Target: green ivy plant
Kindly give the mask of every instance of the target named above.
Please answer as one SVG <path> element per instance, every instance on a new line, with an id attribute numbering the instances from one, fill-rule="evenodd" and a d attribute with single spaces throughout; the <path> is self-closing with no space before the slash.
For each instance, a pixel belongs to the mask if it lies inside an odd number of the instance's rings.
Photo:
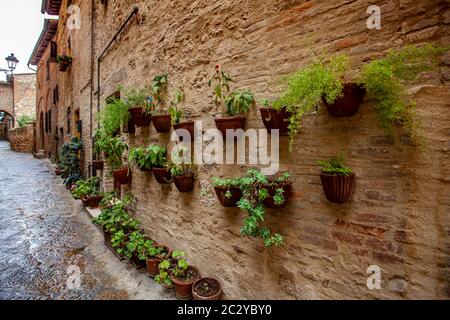
<path id="1" fill-rule="evenodd" d="M 287 87 L 280 97 L 273 102 L 273 107 L 277 110 L 284 109 L 290 113 L 289 124 L 289 149 L 292 153 L 295 145 L 295 138 L 302 125 L 302 120 L 303 116 L 315 110 L 322 100 L 322 97 L 326 99 L 327 103 L 332 104 L 338 97 L 342 96 L 344 81 L 344 76 L 348 66 L 348 56 L 344 54 L 340 54 L 328 59 L 318 57 L 311 63 L 305 67 L 284 78 Z"/>
<path id="2" fill-rule="evenodd" d="M 387 135 L 392 137 L 395 126 L 400 125 L 404 127 L 410 134 L 412 138 L 420 136 L 420 121 L 415 111 L 415 102 L 410 99 L 405 84 L 409 82 L 414 82 L 418 80 L 418 77 L 422 72 L 436 70 L 439 62 L 438 56 L 450 48 L 438 47 L 428 44 L 420 47 L 414 46 L 407 46 L 400 50 L 390 50 L 384 58 L 373 60 L 362 67 L 360 77 L 357 81 L 366 88 L 368 96 L 375 101 L 375 111 L 380 125 L 385 131 Z"/>
<path id="3" fill-rule="evenodd" d="M 326 174 L 337 175 L 342 175 L 347 176 L 351 174 L 353 172 L 351 168 L 346 166 L 346 162 L 344 153 L 340 152 L 338 156 L 333 157 L 329 160 L 319 160 L 318 163 L 320 167 L 321 165 L 322 171 L 322 172 Z"/>
<path id="4" fill-rule="evenodd" d="M 264 226 L 265 216 L 265 212 L 264 200 L 269 197 L 269 193 L 267 189 L 281 184 L 289 179 L 290 175 L 286 172 L 274 178 L 270 179 L 257 169 L 249 169 L 244 177 L 226 178 L 221 178 L 213 177 L 213 183 L 216 187 L 229 188 L 225 195 L 228 198 L 232 197 L 229 189 L 234 187 L 239 187 L 243 194 L 237 205 L 241 210 L 245 211 L 248 215 L 244 221 L 244 225 L 240 231 L 241 235 L 249 237 L 257 237 L 262 238 L 266 247 L 279 246 L 283 243 L 283 237 L 278 233 L 272 233 L 268 228 Z M 275 204 L 280 205 L 285 201 L 284 191 L 281 187 L 275 190 L 274 200 Z"/>
<path id="5" fill-rule="evenodd" d="M 80 180 L 75 183 L 75 187 L 71 192 L 75 199 L 81 199 L 86 196 L 96 196 L 101 194 L 100 189 L 99 191 L 100 183 L 100 178 L 98 177 L 92 177 L 85 180 Z"/>

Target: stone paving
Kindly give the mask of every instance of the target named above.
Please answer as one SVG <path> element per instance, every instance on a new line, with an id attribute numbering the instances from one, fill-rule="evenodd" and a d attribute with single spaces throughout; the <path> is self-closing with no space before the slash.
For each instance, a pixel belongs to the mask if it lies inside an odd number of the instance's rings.
<path id="1" fill-rule="evenodd" d="M 102 234 L 91 222 L 80 201 L 75 201 L 64 187 L 60 178 L 54 175 L 51 165 L 48 160 L 33 159 L 32 155 L 11 152 L 8 142 L 0 141 L 0 299 L 173 299 L 174 295 L 145 275 L 144 271 L 136 271 L 128 262 L 121 262 L 104 246 Z"/>

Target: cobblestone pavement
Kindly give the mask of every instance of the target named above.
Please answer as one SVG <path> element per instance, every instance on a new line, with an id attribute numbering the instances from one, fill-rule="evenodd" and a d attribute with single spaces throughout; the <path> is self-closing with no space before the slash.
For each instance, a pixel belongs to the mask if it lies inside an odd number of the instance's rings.
<path id="1" fill-rule="evenodd" d="M 73 200 L 70 194 L 64 187 L 60 178 L 55 176 L 48 160 L 36 160 L 31 155 L 12 152 L 7 142 L 0 140 L 0 299 L 173 299 L 173 294 L 157 284 L 145 275 L 144 271 L 137 271 L 128 263 L 119 261 L 104 245 L 102 234 L 91 222 L 80 201 Z"/>

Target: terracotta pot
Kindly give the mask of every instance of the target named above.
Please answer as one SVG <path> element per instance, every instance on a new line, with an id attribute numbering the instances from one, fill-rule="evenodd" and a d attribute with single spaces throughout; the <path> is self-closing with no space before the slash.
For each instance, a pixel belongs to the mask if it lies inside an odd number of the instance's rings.
<path id="1" fill-rule="evenodd" d="M 187 270 L 191 270 L 194 273 L 196 273 L 196 276 L 189 280 L 180 280 L 173 276 L 171 276 L 175 289 L 175 293 L 177 298 L 181 300 L 187 300 L 192 299 L 192 287 L 195 281 L 200 277 L 200 273 L 198 269 L 197 268 L 193 266 L 189 266 Z"/>
<path id="2" fill-rule="evenodd" d="M 180 192 L 185 193 L 190 192 L 193 190 L 195 181 L 193 172 L 182 176 L 173 176 L 172 178 L 173 180 L 175 185 L 179 191 Z"/>
<path id="3" fill-rule="evenodd" d="M 57 176 L 61 176 L 62 174 L 62 170 L 60 169 L 55 169 L 55 173 Z"/>
<path id="4" fill-rule="evenodd" d="M 235 130 L 240 129 L 245 129 L 246 119 L 245 117 L 237 116 L 233 117 L 230 117 L 216 118 L 215 121 L 217 129 L 221 132 L 225 140 L 226 137 L 226 130 L 229 129 Z"/>
<path id="5" fill-rule="evenodd" d="M 130 260 L 130 261 L 134 268 L 138 270 L 144 268 L 146 265 L 146 261 L 140 260 L 137 255 L 134 255 Z"/>
<path id="6" fill-rule="evenodd" d="M 172 125 L 174 130 L 183 129 L 187 130 L 190 133 L 191 137 L 191 141 L 194 141 L 194 129 L 195 125 L 194 121 L 186 121 L 188 122 L 183 122 L 176 124 Z"/>
<path id="7" fill-rule="evenodd" d="M 236 187 L 230 188 L 229 189 L 220 187 L 214 187 L 215 189 L 216 194 L 222 206 L 227 207 L 235 207 L 237 206 L 237 202 L 241 199 L 242 195 L 242 193 L 240 189 Z M 232 197 L 228 198 L 225 196 L 228 190 L 231 192 L 231 196 Z"/>
<path id="8" fill-rule="evenodd" d="M 284 110 L 276 110 L 272 108 L 260 108 L 261 115 L 264 125 L 270 135 L 271 130 L 279 129 L 279 136 L 284 136 L 288 135 L 288 129 L 290 113 Z"/>
<path id="9" fill-rule="evenodd" d="M 152 118 L 151 114 L 146 115 L 148 114 L 143 113 L 143 108 L 139 107 L 135 108 L 130 108 L 129 111 L 132 119 L 135 125 L 139 127 L 145 127 L 150 125 Z"/>
<path id="10" fill-rule="evenodd" d="M 97 196 L 85 196 L 82 200 L 85 205 L 91 208 L 96 208 L 100 205 L 99 204 L 103 198 L 103 196 L 99 195 L 95 195 Z"/>
<path id="11" fill-rule="evenodd" d="M 171 126 L 171 117 L 169 114 L 165 114 L 163 115 L 155 115 L 152 117 L 152 121 L 155 128 L 158 133 L 165 133 L 170 132 Z"/>
<path id="12" fill-rule="evenodd" d="M 113 176 L 116 181 L 121 184 L 127 184 L 130 182 L 131 178 L 131 173 L 127 172 L 129 171 L 127 167 L 124 168 L 116 170 L 113 171 Z"/>
<path id="13" fill-rule="evenodd" d="M 268 187 L 264 188 L 267 189 L 269 193 L 269 197 L 264 200 L 264 205 L 268 208 L 278 209 L 279 208 L 285 208 L 289 199 L 291 192 L 292 182 L 288 181 L 280 185 Z M 274 200 L 273 197 L 276 193 L 277 188 L 282 188 L 284 191 L 283 195 L 285 200 L 284 201 L 281 205 L 276 205 Z"/>
<path id="14" fill-rule="evenodd" d="M 163 259 L 155 257 L 150 258 L 146 259 L 147 273 L 150 277 L 154 277 L 159 274 L 159 271 L 158 266 L 163 260 Z M 166 253 L 167 253 L 166 256 L 170 256 L 172 252 L 171 249 L 164 245 L 158 245 L 155 247 L 162 247 L 164 248 Z"/>
<path id="15" fill-rule="evenodd" d="M 204 277 L 199 279 L 193 284 L 192 289 L 192 295 L 194 300 L 220 300 L 222 296 L 222 285 L 217 279 L 208 277 Z M 200 291 L 202 291 L 201 286 L 206 283 L 207 283 L 210 288 L 213 290 L 210 291 L 212 292 L 207 295 L 204 293 Z"/>
<path id="16" fill-rule="evenodd" d="M 104 168 L 104 161 L 98 160 L 92 160 L 92 164 L 95 169 L 98 170 L 103 170 Z"/>
<path id="17" fill-rule="evenodd" d="M 172 177 L 168 168 L 152 168 L 153 174 L 158 183 L 163 184 L 170 184 L 172 181 Z"/>
<path id="18" fill-rule="evenodd" d="M 354 83 L 345 83 L 343 90 L 343 96 L 335 100 L 334 104 L 328 104 L 325 98 L 322 99 L 330 114 L 335 117 L 341 117 L 350 116 L 356 113 L 363 99 L 366 92 L 365 88 Z"/>
<path id="19" fill-rule="evenodd" d="M 347 176 L 343 175 L 337 175 L 321 173 L 320 176 L 322 184 L 323 189 L 325 193 L 326 197 L 330 202 L 339 203 L 343 203 L 347 202 L 350 198 L 353 192 L 355 184 L 356 177 L 355 172 Z"/>

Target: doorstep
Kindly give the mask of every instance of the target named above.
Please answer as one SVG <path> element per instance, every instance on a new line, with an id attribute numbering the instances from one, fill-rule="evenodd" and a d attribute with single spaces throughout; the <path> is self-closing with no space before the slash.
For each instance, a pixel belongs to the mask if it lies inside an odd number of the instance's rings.
<path id="1" fill-rule="evenodd" d="M 99 208 L 92 208 L 86 207 L 85 209 L 91 217 L 93 219 L 100 215 L 101 211 Z"/>

